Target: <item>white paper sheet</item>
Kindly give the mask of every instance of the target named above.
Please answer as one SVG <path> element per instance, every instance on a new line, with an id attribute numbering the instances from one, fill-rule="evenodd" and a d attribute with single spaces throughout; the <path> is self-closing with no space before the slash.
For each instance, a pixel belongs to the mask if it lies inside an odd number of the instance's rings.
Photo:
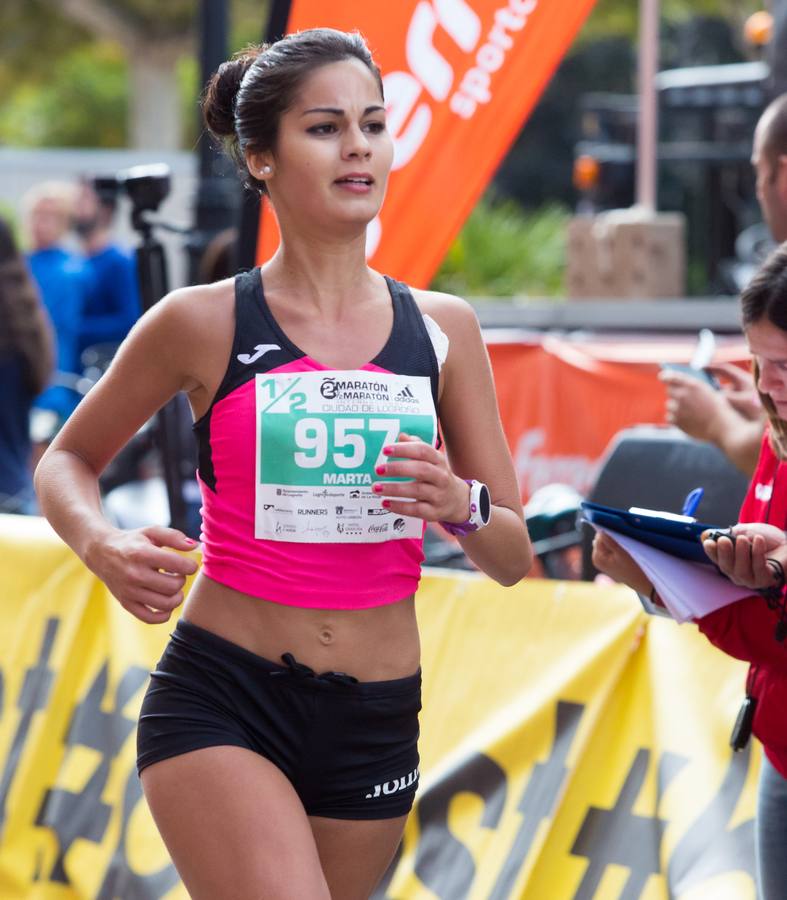
<path id="1" fill-rule="evenodd" d="M 676 557 L 631 538 L 607 529 L 594 526 L 597 530 L 607 534 L 633 557 L 651 582 L 673 618 L 680 623 L 703 616 L 753 593 L 751 589 L 736 585 L 710 565 L 706 565 Z"/>

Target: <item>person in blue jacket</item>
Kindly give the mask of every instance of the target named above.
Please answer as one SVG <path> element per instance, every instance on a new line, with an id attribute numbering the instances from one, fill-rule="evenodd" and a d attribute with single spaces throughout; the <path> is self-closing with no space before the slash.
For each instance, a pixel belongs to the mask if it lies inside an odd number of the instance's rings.
<path id="1" fill-rule="evenodd" d="M 30 189 L 23 199 L 24 223 L 30 249 L 27 255 L 28 265 L 54 329 L 57 348 L 55 381 L 35 400 L 36 407 L 54 411 L 61 422 L 68 418 L 80 399 L 76 386 L 81 372 L 79 344 L 79 337 L 89 286 L 89 275 L 79 257 L 65 248 L 62 244 L 69 230 L 74 194 L 72 186 L 66 183 L 52 181 L 39 184 Z"/>
<path id="2" fill-rule="evenodd" d="M 114 178 L 98 178 L 82 180 L 77 190 L 72 225 L 80 241 L 85 257 L 85 264 L 91 275 L 91 285 L 84 310 L 79 337 L 79 351 L 95 344 L 120 344 L 141 313 L 136 265 L 133 254 L 112 240 L 112 228 L 117 200 L 117 186 Z"/>

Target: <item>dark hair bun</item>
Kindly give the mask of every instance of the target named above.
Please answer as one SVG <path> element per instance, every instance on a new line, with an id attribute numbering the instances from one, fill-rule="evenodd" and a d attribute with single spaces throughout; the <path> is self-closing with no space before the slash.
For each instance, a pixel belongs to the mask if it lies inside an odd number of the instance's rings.
<path id="1" fill-rule="evenodd" d="M 235 103 L 239 88 L 244 76 L 263 50 L 265 46 L 250 46 L 236 54 L 232 59 L 221 64 L 208 83 L 202 101 L 203 116 L 210 132 L 218 139 L 235 136 Z"/>

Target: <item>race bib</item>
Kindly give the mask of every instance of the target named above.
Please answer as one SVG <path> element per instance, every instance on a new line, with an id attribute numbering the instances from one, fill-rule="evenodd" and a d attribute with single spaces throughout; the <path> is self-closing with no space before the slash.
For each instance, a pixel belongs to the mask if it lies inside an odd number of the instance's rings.
<path id="1" fill-rule="evenodd" d="M 377 476 L 374 468 L 390 459 L 382 454 L 382 447 L 395 443 L 400 432 L 417 436 L 429 444 L 435 445 L 437 422 L 429 378 L 357 370 L 258 374 L 255 380 L 257 450 L 255 538 L 296 542 L 369 542 L 422 537 L 422 519 L 392 513 L 382 507 L 382 498 L 371 491 L 374 481 L 407 481 Z"/>

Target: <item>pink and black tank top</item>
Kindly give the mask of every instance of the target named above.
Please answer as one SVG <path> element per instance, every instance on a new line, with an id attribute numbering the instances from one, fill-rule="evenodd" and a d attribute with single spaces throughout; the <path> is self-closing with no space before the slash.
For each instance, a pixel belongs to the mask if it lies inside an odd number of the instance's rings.
<path id="1" fill-rule="evenodd" d="M 371 489 L 377 464 L 386 460 L 381 451 L 403 431 L 438 445 L 437 404 L 439 365 L 424 319 L 407 286 L 386 277 L 393 309 L 393 325 L 386 344 L 372 361 L 355 370 L 335 370 L 302 352 L 282 331 L 266 303 L 259 268 L 235 278 L 235 331 L 229 365 L 209 410 L 194 425 L 199 454 L 198 478 L 202 494 L 203 573 L 211 579 L 245 593 L 282 604 L 311 608 L 358 609 L 395 602 L 414 593 L 420 577 L 424 521 L 390 513 Z"/>

